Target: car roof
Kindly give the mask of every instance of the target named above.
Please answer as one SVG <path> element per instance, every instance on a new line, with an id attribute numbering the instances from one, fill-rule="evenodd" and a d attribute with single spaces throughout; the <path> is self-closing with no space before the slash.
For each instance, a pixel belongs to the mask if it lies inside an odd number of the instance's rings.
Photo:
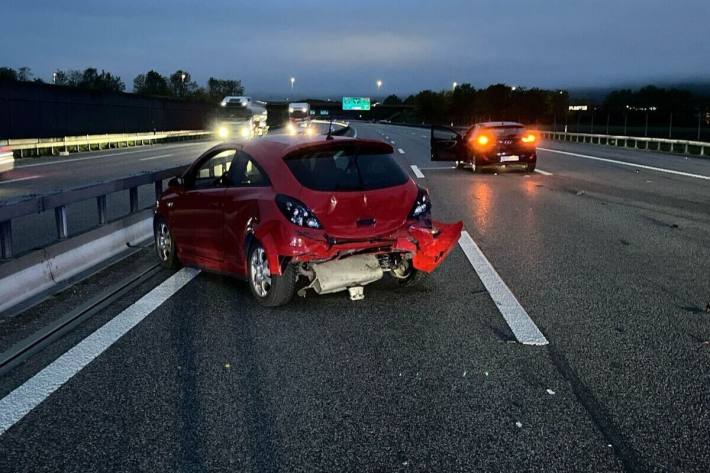
<path id="1" fill-rule="evenodd" d="M 487 122 L 477 123 L 475 126 L 491 128 L 489 127 L 524 127 L 526 126 L 518 122 L 506 121 L 491 121 Z"/>

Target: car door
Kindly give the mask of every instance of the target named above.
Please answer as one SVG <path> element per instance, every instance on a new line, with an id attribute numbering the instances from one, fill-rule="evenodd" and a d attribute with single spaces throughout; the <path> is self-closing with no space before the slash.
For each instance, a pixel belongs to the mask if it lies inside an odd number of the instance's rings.
<path id="1" fill-rule="evenodd" d="M 181 257 L 194 261 L 197 265 L 213 268 L 218 268 L 223 258 L 224 236 L 223 232 L 224 220 L 224 192 L 229 183 L 228 175 L 235 149 L 220 149 L 204 156 L 184 177 L 185 187 L 179 198 L 175 199 L 170 213 L 172 230 Z"/>
<path id="2" fill-rule="evenodd" d="M 230 186 L 225 190 L 224 203 L 224 214 L 225 218 L 224 231 L 224 258 L 226 271 L 246 276 L 246 265 L 248 236 L 259 222 L 259 200 L 273 199 L 270 182 L 265 172 L 254 160 L 251 156 L 242 151 L 238 151 L 235 156 L 230 171 Z"/>
<path id="3" fill-rule="evenodd" d="M 440 126 L 432 126 L 431 131 L 431 161 L 465 161 L 465 149 L 463 145 L 463 140 L 460 134 L 452 128 Z"/>

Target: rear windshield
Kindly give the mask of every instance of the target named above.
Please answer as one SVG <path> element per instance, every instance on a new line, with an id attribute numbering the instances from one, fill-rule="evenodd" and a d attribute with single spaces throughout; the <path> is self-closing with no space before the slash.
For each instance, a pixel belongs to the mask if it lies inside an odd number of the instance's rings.
<path id="1" fill-rule="evenodd" d="M 516 134 L 522 134 L 526 128 L 519 126 L 497 126 L 495 127 L 486 127 L 485 130 L 494 133 L 498 136 L 506 136 Z"/>
<path id="2" fill-rule="evenodd" d="M 365 153 L 361 154 L 355 149 L 341 149 L 315 152 L 287 158 L 286 163 L 292 173 L 303 186 L 316 191 L 357 191 L 378 189 L 402 185 L 408 181 L 408 177 L 390 154 L 377 154 Z"/>

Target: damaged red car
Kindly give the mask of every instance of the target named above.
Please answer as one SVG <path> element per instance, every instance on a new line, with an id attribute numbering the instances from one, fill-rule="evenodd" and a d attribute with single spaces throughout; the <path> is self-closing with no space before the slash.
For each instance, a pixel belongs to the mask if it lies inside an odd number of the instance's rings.
<path id="1" fill-rule="evenodd" d="M 431 205 L 428 191 L 417 186 L 395 161 L 392 147 L 384 142 L 338 137 L 297 137 L 275 136 L 242 143 L 221 143 L 200 156 L 181 177 L 172 179 L 157 203 L 154 224 L 156 248 L 162 265 L 172 268 L 181 264 L 233 275 L 247 280 L 255 299 L 264 306 L 279 306 L 287 303 L 297 291 L 302 296 L 309 291 L 324 294 L 347 290 L 353 300 L 364 298 L 363 286 L 380 279 L 387 273 L 405 284 L 414 282 L 420 274 L 431 272 L 443 261 L 459 239 L 462 223 L 447 224 L 431 221 Z"/>

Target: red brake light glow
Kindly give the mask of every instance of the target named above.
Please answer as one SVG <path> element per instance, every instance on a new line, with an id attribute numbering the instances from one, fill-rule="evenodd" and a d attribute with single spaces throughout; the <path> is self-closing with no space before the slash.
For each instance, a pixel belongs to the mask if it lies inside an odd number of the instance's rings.
<path id="1" fill-rule="evenodd" d="M 536 140 L 536 136 L 532 133 L 528 133 L 528 134 L 522 137 L 522 142 L 527 144 L 531 144 L 535 142 Z"/>

